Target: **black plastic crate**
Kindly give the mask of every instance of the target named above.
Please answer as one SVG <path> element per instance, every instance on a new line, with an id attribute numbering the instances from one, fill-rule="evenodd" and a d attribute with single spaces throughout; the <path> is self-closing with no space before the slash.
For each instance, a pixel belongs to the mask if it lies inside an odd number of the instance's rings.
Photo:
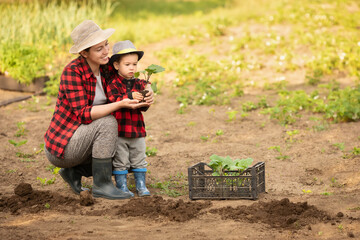
<path id="1" fill-rule="evenodd" d="M 213 169 L 208 164 L 200 162 L 200 163 L 188 168 L 189 196 L 191 200 L 202 199 L 252 199 L 254 200 L 258 198 L 259 193 L 265 192 L 265 162 L 259 162 L 240 173 L 237 171 L 225 171 L 224 176 L 213 176 Z"/>

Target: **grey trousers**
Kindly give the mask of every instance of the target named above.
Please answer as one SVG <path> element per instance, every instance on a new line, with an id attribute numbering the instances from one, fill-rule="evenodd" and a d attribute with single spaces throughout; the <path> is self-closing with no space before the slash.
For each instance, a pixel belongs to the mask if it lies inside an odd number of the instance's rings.
<path id="1" fill-rule="evenodd" d="M 89 124 L 81 124 L 72 136 L 65 149 L 64 158 L 59 158 L 48 152 L 45 147 L 45 153 L 48 159 L 55 167 L 68 168 L 83 164 L 87 164 L 91 162 L 92 158 L 97 158 L 101 159 L 108 158 L 112 158 L 115 154 L 118 135 L 118 125 L 116 119 L 111 115 L 98 119 Z"/>
<path id="2" fill-rule="evenodd" d="M 144 137 L 140 138 L 132 138 L 118 137 L 115 156 L 113 160 L 113 171 L 119 171 L 128 170 L 131 168 L 147 168 L 146 155 L 146 146 Z"/>

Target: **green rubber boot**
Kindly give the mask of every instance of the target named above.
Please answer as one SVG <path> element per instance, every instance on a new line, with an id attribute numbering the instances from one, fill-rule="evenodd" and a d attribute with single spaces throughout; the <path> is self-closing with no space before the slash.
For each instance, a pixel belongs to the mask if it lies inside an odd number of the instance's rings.
<path id="1" fill-rule="evenodd" d="M 116 199 L 126 199 L 131 198 L 131 193 L 126 193 L 115 187 L 112 181 L 112 158 L 105 159 L 101 159 L 93 158 L 92 164 L 93 180 L 93 186 L 92 193 L 93 197 L 98 198 L 100 197 L 113 200 Z"/>
<path id="2" fill-rule="evenodd" d="M 88 164 L 84 165 L 80 165 L 70 168 L 63 168 L 59 170 L 59 173 L 65 182 L 67 182 L 75 194 L 80 194 L 80 192 L 86 190 L 90 190 L 87 188 L 83 188 L 81 182 L 82 175 L 83 176 L 88 177 L 92 176 L 92 168 L 91 164 Z"/>

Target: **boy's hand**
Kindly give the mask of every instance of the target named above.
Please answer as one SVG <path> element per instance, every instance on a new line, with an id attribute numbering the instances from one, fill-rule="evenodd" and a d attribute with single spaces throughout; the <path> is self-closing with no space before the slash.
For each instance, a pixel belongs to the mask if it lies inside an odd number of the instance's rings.
<path id="1" fill-rule="evenodd" d="M 132 92 L 132 97 L 134 100 L 138 100 L 139 101 L 143 100 L 143 95 L 139 92 Z"/>
<path id="2" fill-rule="evenodd" d="M 144 99 L 145 102 L 149 104 L 155 103 L 154 102 L 154 93 L 152 89 L 150 84 L 148 84 L 145 89 L 149 91 L 146 95 Z"/>

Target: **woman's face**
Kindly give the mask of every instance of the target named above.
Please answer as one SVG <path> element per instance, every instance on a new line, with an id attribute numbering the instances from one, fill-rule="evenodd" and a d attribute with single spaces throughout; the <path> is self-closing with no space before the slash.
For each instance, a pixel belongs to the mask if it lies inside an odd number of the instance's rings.
<path id="1" fill-rule="evenodd" d="M 138 59 L 138 55 L 136 53 L 134 54 L 128 54 L 121 57 L 119 62 L 114 62 L 114 66 L 116 70 L 117 69 L 119 74 L 123 77 L 127 79 L 129 79 L 133 78 L 137 70 Z"/>
<path id="2" fill-rule="evenodd" d="M 90 47 L 89 51 L 82 51 L 82 56 L 84 56 L 91 67 L 92 66 L 97 66 L 107 64 L 109 60 L 108 57 L 109 51 L 109 47 L 108 40 L 106 40 L 91 47 Z"/>

